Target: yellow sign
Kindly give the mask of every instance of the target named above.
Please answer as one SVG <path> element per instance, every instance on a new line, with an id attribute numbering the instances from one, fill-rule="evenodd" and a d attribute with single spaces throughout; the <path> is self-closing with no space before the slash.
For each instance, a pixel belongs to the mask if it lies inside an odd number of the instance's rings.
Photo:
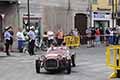
<path id="1" fill-rule="evenodd" d="M 80 46 L 80 37 L 78 36 L 65 36 L 64 39 L 65 44 L 66 42 L 66 46 L 70 47 L 71 46 L 77 47 Z"/>

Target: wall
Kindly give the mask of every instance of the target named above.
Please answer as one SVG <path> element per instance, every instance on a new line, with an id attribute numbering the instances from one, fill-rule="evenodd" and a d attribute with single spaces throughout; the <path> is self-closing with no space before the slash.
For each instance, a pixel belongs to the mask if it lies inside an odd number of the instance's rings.
<path id="1" fill-rule="evenodd" d="M 112 10 L 112 5 L 111 7 L 108 3 L 108 0 L 98 0 L 98 3 L 97 4 L 93 4 L 92 6 L 92 10 L 95 11 L 99 10 L 96 8 L 106 9 L 110 9 L 111 12 Z"/>
<path id="2" fill-rule="evenodd" d="M 70 0 L 71 2 L 71 13 L 70 11 L 69 16 L 66 16 L 66 14 L 68 6 L 68 0 L 30 0 L 30 10 L 31 14 L 35 15 L 33 16 L 38 16 L 42 18 L 42 25 L 44 28 L 44 30 L 48 29 L 50 25 L 51 27 L 52 25 L 52 29 L 59 24 L 64 28 L 65 32 L 67 32 L 70 30 L 68 29 L 74 28 L 74 17 L 76 13 L 80 13 L 89 14 L 88 11 L 88 1 L 90 0 Z M 21 16 L 20 23 L 21 21 L 20 26 L 22 26 L 22 18 L 23 14 L 27 14 L 27 0 L 19 0 L 21 1 L 20 8 L 20 14 Z M 72 27 L 69 28 L 69 26 L 70 26 Z M 68 27 L 66 27 L 67 24 Z M 54 18 L 51 18 L 52 17 Z M 66 20 L 67 19 L 69 20 Z"/>

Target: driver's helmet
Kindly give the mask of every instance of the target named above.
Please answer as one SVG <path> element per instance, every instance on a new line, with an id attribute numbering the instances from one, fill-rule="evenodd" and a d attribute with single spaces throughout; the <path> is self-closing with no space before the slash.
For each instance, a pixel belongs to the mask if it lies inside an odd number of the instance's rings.
<path id="1" fill-rule="evenodd" d="M 52 41 L 51 46 L 56 46 L 56 44 L 57 43 L 53 42 Z"/>
<path id="2" fill-rule="evenodd" d="M 64 46 L 66 46 L 66 43 L 64 42 L 61 44 Z"/>

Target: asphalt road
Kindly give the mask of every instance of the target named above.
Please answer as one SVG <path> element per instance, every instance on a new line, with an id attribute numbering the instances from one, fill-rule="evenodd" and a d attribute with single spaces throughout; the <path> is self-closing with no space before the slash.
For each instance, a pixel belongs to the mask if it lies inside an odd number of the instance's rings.
<path id="1" fill-rule="evenodd" d="M 107 67 L 105 63 L 105 47 L 102 46 L 97 48 L 86 48 L 86 46 L 81 46 L 80 48 L 74 49 L 72 50 L 75 51 L 77 55 L 76 58 L 76 62 L 77 66 L 73 68 L 72 69 L 72 73 L 69 75 L 63 73 L 51 74 L 47 73 L 43 68 L 42 73 L 38 74 L 35 71 L 35 59 L 36 59 L 38 55 L 32 56 L 27 55 L 29 54 L 17 53 L 12 53 L 12 56 L 8 57 L 2 52 L 0 52 L 0 80 L 109 80 L 108 77 L 111 74 L 112 70 Z M 42 53 L 38 53 L 36 54 L 40 54 Z M 115 80 L 117 80 L 116 78 Z"/>

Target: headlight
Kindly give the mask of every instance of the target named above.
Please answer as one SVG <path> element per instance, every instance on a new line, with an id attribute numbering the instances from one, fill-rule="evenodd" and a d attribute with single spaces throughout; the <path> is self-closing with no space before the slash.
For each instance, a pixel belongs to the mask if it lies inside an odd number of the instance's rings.
<path id="1" fill-rule="evenodd" d="M 69 53 L 65 53 L 63 56 L 63 58 L 71 59 L 70 58 L 70 54 Z"/>
<path id="2" fill-rule="evenodd" d="M 42 60 L 46 59 L 46 58 L 43 54 L 40 59 Z"/>
<path id="3" fill-rule="evenodd" d="M 63 57 L 60 55 L 58 55 L 57 58 L 60 59 Z"/>

